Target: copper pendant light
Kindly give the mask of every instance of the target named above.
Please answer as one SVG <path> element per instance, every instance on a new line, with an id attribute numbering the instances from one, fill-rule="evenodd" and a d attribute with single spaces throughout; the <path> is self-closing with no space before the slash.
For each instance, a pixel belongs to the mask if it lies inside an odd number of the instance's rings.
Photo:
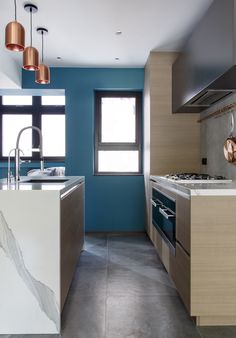
<path id="1" fill-rule="evenodd" d="M 18 22 L 17 21 L 17 13 L 16 0 L 14 0 L 15 10 L 15 21 L 8 23 L 5 29 L 5 44 L 6 48 L 12 51 L 23 51 L 25 46 L 25 31 L 23 26 Z"/>
<path id="2" fill-rule="evenodd" d="M 25 49 L 23 55 L 23 69 L 31 71 L 35 71 L 39 69 L 39 54 L 36 48 L 32 46 L 32 14 L 38 11 L 38 7 L 32 4 L 26 4 L 24 7 L 24 9 L 28 12 L 30 12 L 30 46 L 26 48 Z"/>
<path id="3" fill-rule="evenodd" d="M 44 35 L 48 33 L 48 30 L 45 28 L 40 28 L 42 27 L 38 28 L 37 27 L 37 32 L 41 34 L 42 38 L 42 58 L 41 63 L 39 66 L 39 70 L 36 71 L 35 76 L 35 82 L 39 84 L 49 84 L 50 82 L 50 71 L 49 67 L 44 64 L 44 39 L 43 41 Z"/>

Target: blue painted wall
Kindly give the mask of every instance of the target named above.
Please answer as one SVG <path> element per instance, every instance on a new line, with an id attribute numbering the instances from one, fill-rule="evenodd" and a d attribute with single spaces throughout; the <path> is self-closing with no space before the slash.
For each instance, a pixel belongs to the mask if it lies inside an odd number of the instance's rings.
<path id="1" fill-rule="evenodd" d="M 34 74 L 23 70 L 22 83 L 22 88 L 38 88 L 65 89 L 66 99 L 66 175 L 81 175 L 86 177 L 86 231 L 143 231 L 145 226 L 145 220 L 144 181 L 143 176 L 93 176 L 93 169 L 94 147 L 94 90 L 100 89 L 105 90 L 113 90 L 117 89 L 132 90 L 142 90 L 144 85 L 144 69 L 76 68 L 51 68 L 51 84 L 46 86 L 41 86 L 34 83 Z"/>

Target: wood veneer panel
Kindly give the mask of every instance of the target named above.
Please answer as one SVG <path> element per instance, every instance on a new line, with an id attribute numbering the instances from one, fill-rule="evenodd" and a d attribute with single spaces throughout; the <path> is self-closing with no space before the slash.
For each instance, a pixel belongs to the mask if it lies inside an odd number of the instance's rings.
<path id="1" fill-rule="evenodd" d="M 170 274 L 183 301 L 188 311 L 190 312 L 190 258 L 187 254 L 177 242 L 176 244 L 176 252 L 175 256 L 173 255 L 170 256 Z"/>
<path id="2" fill-rule="evenodd" d="M 193 196 L 191 203 L 191 314 L 195 316 L 234 316 L 236 313 L 236 226 L 235 222 L 236 218 L 236 196 Z"/>
<path id="3" fill-rule="evenodd" d="M 186 198 L 181 195 L 176 194 L 176 238 L 180 243 L 187 253 L 190 254 L 190 198 Z"/>
<path id="4" fill-rule="evenodd" d="M 80 186 L 62 200 L 61 201 L 61 311 L 62 311 L 69 289 L 75 270 L 79 255 L 82 249 L 84 241 L 84 185 L 83 182 Z"/>
<path id="5" fill-rule="evenodd" d="M 198 171 L 200 167 L 200 127 L 198 122 L 199 114 L 172 114 L 172 65 L 177 56 L 177 53 L 155 52 L 151 52 L 146 66 L 149 82 L 148 87 L 150 91 L 149 99 L 150 101 L 150 109 L 145 110 L 145 115 L 150 113 L 150 173 L 155 175 L 168 173 L 178 171 Z"/>

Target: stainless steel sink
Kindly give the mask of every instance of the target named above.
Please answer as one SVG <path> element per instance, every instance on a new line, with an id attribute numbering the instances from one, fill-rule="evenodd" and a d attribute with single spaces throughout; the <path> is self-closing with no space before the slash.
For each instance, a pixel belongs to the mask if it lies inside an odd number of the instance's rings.
<path id="1" fill-rule="evenodd" d="M 35 183 L 64 183 L 68 181 L 70 179 L 60 178 L 54 179 L 46 178 L 44 179 L 31 179 L 20 182 L 21 183 L 32 183 L 30 184 Z"/>

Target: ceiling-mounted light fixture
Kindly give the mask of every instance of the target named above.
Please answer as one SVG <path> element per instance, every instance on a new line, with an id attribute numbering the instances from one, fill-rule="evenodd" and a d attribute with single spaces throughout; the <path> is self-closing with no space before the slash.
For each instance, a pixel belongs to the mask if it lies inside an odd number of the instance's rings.
<path id="1" fill-rule="evenodd" d="M 25 49 L 23 55 L 23 69 L 27 70 L 34 71 L 39 69 L 39 54 L 36 48 L 32 46 L 32 14 L 37 12 L 38 10 L 37 6 L 32 4 L 25 4 L 24 9 L 28 12 L 30 12 L 30 46 L 26 48 Z"/>
<path id="2" fill-rule="evenodd" d="M 6 48 L 12 51 L 23 51 L 25 46 L 25 31 L 23 26 L 18 22 L 17 21 L 17 13 L 16 0 L 14 0 L 15 12 L 15 21 L 8 23 L 5 29 L 5 44 Z"/>
<path id="3" fill-rule="evenodd" d="M 48 33 L 48 30 L 45 28 L 40 27 L 36 29 L 38 33 L 41 34 L 42 40 L 41 64 L 39 66 L 39 70 L 36 71 L 35 76 L 35 82 L 41 84 L 46 84 L 50 83 L 50 71 L 49 67 L 44 64 L 44 35 Z"/>

